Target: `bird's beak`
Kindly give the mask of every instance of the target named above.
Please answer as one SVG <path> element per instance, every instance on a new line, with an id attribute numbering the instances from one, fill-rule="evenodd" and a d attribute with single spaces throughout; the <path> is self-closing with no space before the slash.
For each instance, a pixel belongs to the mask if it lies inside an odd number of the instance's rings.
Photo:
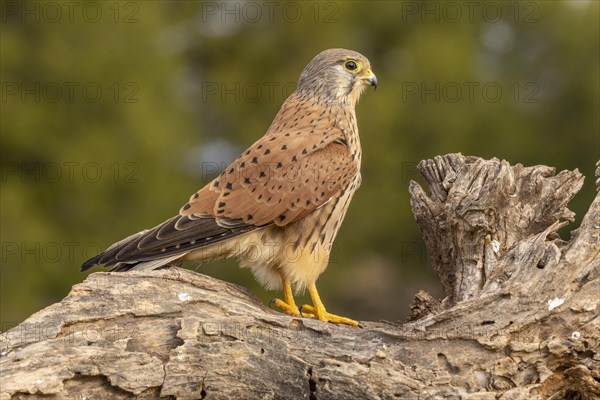
<path id="1" fill-rule="evenodd" d="M 369 70 L 367 70 L 364 78 L 362 79 L 367 82 L 368 82 L 369 85 L 374 87 L 375 90 L 377 87 L 378 82 L 376 77 L 374 73 L 373 73 L 370 68 Z"/>

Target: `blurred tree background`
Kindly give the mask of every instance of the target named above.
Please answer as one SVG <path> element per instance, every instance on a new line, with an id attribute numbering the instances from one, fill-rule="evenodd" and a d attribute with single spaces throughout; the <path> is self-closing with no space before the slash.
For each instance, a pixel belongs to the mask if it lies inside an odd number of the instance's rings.
<path id="1" fill-rule="evenodd" d="M 415 167 L 419 160 L 451 152 L 506 159 L 512 163 L 553 165 L 559 170 L 577 168 L 587 176 L 583 190 L 570 205 L 580 219 L 594 197 L 593 181 L 594 163 L 600 156 L 599 97 L 599 1 L 379 2 L 224 2 L 176 1 L 28 2 L 1 1 L 1 244 L 1 319 L 3 331 L 65 296 L 72 286 L 86 277 L 77 271 L 81 263 L 115 241 L 171 217 L 192 193 L 264 133 L 307 62 L 324 48 L 339 47 L 354 49 L 369 57 L 380 83 L 376 92 L 367 91 L 356 109 L 363 148 L 363 182 L 342 225 L 329 267 L 318 283 L 329 310 L 356 318 L 397 320 L 405 317 L 412 297 L 421 287 L 442 298 L 441 287 L 434 276 L 409 205 L 408 184 L 411 179 L 420 180 Z M 248 287 L 265 302 L 279 294 L 261 289 L 247 270 L 240 270 L 233 261 L 188 267 Z"/>

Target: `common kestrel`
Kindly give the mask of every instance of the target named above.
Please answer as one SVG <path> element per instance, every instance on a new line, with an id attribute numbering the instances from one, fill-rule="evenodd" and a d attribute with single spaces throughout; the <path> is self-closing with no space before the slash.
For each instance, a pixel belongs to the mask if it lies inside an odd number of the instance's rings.
<path id="1" fill-rule="evenodd" d="M 119 241 L 81 266 L 82 272 L 96 265 L 114 266 L 113 271 L 152 269 L 185 261 L 205 261 L 237 256 L 242 267 L 250 268 L 257 280 L 268 289 L 283 288 L 283 300 L 276 299 L 274 304 L 290 315 L 310 317 L 325 321 L 356 326 L 356 321 L 327 312 L 319 296 L 315 283 L 328 264 L 331 247 L 354 193 L 360 184 L 361 149 L 354 107 L 366 86 L 378 86 L 368 59 L 357 52 L 344 49 L 330 49 L 322 52 L 312 59 L 300 76 L 295 92 L 285 101 L 265 135 L 243 152 L 224 172 L 193 195 L 176 216 L 151 229 L 145 230 Z M 313 305 L 297 307 L 293 295 L 293 287 L 296 292 L 308 289 Z"/>

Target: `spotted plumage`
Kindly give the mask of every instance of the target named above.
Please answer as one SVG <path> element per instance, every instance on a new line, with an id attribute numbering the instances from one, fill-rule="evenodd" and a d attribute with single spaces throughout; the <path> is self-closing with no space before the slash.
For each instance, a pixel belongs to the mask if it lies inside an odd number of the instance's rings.
<path id="1" fill-rule="evenodd" d="M 151 229 L 140 232 L 112 245 L 102 253 L 84 263 L 80 269 L 85 270 L 99 264 L 111 265 L 115 271 L 155 268 L 184 261 L 203 261 L 237 256 L 241 266 L 250 268 L 258 280 L 269 289 L 283 288 L 284 300 L 276 299 L 275 304 L 291 315 L 300 316 L 300 310 L 295 304 L 292 291 L 308 289 L 314 306 L 302 306 L 302 315 L 326 321 L 356 325 L 355 321 L 327 313 L 320 299 L 314 283 L 327 266 L 332 244 L 354 193 L 360 184 L 361 149 L 354 108 L 365 86 L 376 86 L 377 81 L 366 58 L 357 52 L 343 49 L 330 49 L 319 54 L 309 63 L 300 76 L 297 89 L 284 103 L 265 135 L 252 145 L 216 178 L 190 197 L 189 201 L 182 206 L 178 215 Z"/>

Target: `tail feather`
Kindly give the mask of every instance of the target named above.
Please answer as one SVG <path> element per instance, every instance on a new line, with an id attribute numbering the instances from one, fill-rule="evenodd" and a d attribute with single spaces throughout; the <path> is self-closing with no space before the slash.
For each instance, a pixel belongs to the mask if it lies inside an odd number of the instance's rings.
<path id="1" fill-rule="evenodd" d="M 171 264 L 183 255 L 178 255 L 173 256 L 149 261 L 142 262 L 135 264 L 119 263 L 115 264 L 111 271 L 112 272 L 122 272 L 131 270 L 132 271 L 137 270 L 135 271 L 151 270 L 155 269 Z"/>
<path id="2" fill-rule="evenodd" d="M 153 228 L 142 231 L 128 237 L 112 245 L 103 252 L 83 263 L 79 270 L 85 271 L 97 265 L 114 266 L 113 271 L 122 271 L 134 269 L 141 269 L 145 270 L 158 268 L 179 258 L 193 249 L 199 248 L 231 238 L 258 228 L 254 226 L 245 224 L 240 220 L 221 221 L 211 217 L 204 217 L 200 218 L 178 215 Z"/>

